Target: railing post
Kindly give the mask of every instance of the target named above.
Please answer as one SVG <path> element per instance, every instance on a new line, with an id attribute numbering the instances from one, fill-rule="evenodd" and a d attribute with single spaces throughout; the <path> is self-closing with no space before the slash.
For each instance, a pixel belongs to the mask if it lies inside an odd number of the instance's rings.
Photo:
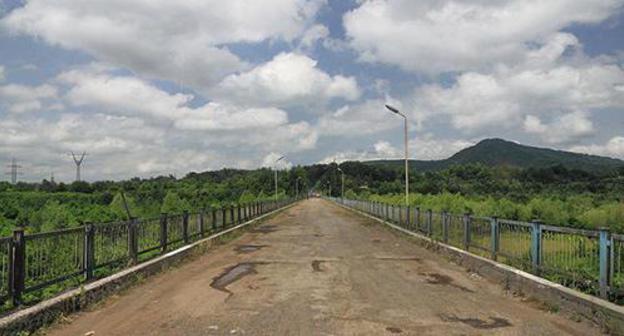
<path id="1" fill-rule="evenodd" d="M 421 224 L 420 217 L 420 207 L 415 207 L 415 221 L 414 221 L 417 229 L 419 232 Z"/>
<path id="2" fill-rule="evenodd" d="M 183 220 L 182 224 L 183 224 L 182 230 L 183 240 L 184 244 L 188 244 L 189 242 L 188 227 L 189 213 L 186 209 L 185 211 L 184 209 L 182 219 Z"/>
<path id="3" fill-rule="evenodd" d="M 198 219 L 198 224 L 200 235 L 200 237 L 204 237 L 205 230 L 204 219 L 205 213 L 205 209 L 202 208 L 200 211 Z"/>
<path id="4" fill-rule="evenodd" d="M 427 234 L 430 238 L 431 237 L 433 232 L 432 227 L 433 218 L 433 214 L 431 209 L 428 209 L 427 212 Z"/>
<path id="5" fill-rule="evenodd" d="M 83 266 L 86 280 L 88 281 L 93 279 L 93 274 L 95 261 L 94 254 L 94 237 L 95 229 L 92 223 L 88 222 L 84 225 L 85 232 L 84 239 L 84 264 Z"/>
<path id="6" fill-rule="evenodd" d="M 496 217 L 492 217 L 490 221 L 491 225 L 491 259 L 495 261 L 497 260 L 497 256 L 499 249 L 499 231 L 498 218 Z"/>
<path id="7" fill-rule="evenodd" d="M 604 299 L 608 299 L 609 293 L 610 281 L 609 283 L 610 275 L 610 254 L 611 245 L 610 243 L 611 239 L 611 235 L 608 228 L 603 227 L 599 229 L 599 270 L 600 274 L 599 277 L 600 297 Z"/>
<path id="8" fill-rule="evenodd" d="M 410 227 L 411 220 L 410 215 L 410 206 L 408 205 L 407 204 L 405 213 L 406 221 L 405 220 L 406 224 L 405 228 L 406 227 L 409 231 Z"/>
<path id="9" fill-rule="evenodd" d="M 129 223 L 128 228 L 128 239 L 129 257 L 131 264 L 136 264 L 138 261 L 138 238 L 137 234 L 138 220 L 137 218 L 132 218 Z"/>
<path id="10" fill-rule="evenodd" d="M 538 220 L 532 220 L 532 230 L 531 251 L 533 274 L 539 275 L 540 272 L 542 248 L 542 222 Z"/>
<path id="11" fill-rule="evenodd" d="M 161 216 L 160 221 L 160 225 L 161 233 L 160 231 L 161 245 L 161 252 L 164 253 L 167 251 L 168 239 L 167 234 L 168 236 L 168 230 L 167 228 L 168 224 L 167 217 L 168 217 L 167 213 L 162 213 Z"/>
<path id="12" fill-rule="evenodd" d="M 237 221 L 239 224 L 243 222 L 241 215 L 241 208 L 240 204 L 237 204 L 237 219 L 238 219 Z"/>
<path id="13" fill-rule="evenodd" d="M 386 216 L 386 221 L 390 221 L 390 206 L 387 202 L 385 207 L 386 209 L 386 213 L 385 218 Z"/>
<path id="14" fill-rule="evenodd" d="M 212 220 L 212 233 L 218 232 L 217 231 L 217 224 L 218 226 L 217 219 L 217 210 L 216 208 L 212 208 L 211 210 Z"/>
<path id="15" fill-rule="evenodd" d="M 24 228 L 20 227 L 13 230 L 13 242 L 12 240 L 13 247 L 12 252 L 11 273 L 10 282 L 12 301 L 14 307 L 19 306 L 22 302 L 22 296 L 25 286 L 25 271 L 26 243 L 24 237 Z"/>
<path id="16" fill-rule="evenodd" d="M 447 211 L 443 211 L 442 214 L 442 239 L 444 243 L 448 243 L 448 222 L 449 218 L 448 213 Z"/>
<path id="17" fill-rule="evenodd" d="M 463 242 L 464 250 L 469 251 L 470 243 L 470 238 L 471 240 L 470 234 L 471 230 L 470 229 L 471 222 L 471 218 L 469 213 L 465 213 L 463 217 Z"/>
<path id="18" fill-rule="evenodd" d="M 229 206 L 230 218 L 230 224 L 235 224 L 235 220 L 234 213 L 235 215 L 234 209 L 235 208 L 231 205 Z"/>
<path id="19" fill-rule="evenodd" d="M 222 229 L 225 229 L 227 226 L 227 208 L 224 206 L 222 206 Z"/>

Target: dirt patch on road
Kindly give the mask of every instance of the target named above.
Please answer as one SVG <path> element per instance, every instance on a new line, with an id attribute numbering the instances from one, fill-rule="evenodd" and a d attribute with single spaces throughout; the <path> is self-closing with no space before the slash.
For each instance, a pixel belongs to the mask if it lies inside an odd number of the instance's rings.
<path id="1" fill-rule="evenodd" d="M 275 225 L 262 225 L 250 230 L 250 232 L 255 233 L 259 233 L 266 234 L 271 233 L 277 231 L 277 226 Z"/>
<path id="2" fill-rule="evenodd" d="M 474 293 L 474 291 L 466 287 L 456 284 L 452 278 L 446 275 L 441 274 L 437 273 L 419 273 L 426 277 L 426 281 L 428 284 L 448 286 L 452 287 L 457 288 L 465 292 Z"/>
<path id="3" fill-rule="evenodd" d="M 312 261 L 311 265 L 314 272 L 322 272 L 323 270 L 321 268 L 321 263 L 323 263 L 323 261 L 321 260 L 315 260 L 313 261 Z"/>
<path id="4" fill-rule="evenodd" d="M 252 253 L 266 247 L 268 247 L 268 245 L 239 245 L 233 250 L 235 251 L 239 254 L 247 254 Z"/>
<path id="5" fill-rule="evenodd" d="M 452 315 L 441 314 L 440 317 L 443 321 L 447 322 L 460 323 L 464 324 L 476 329 L 495 329 L 507 327 L 511 327 L 512 325 L 508 320 L 504 318 L 494 317 L 489 317 L 488 321 L 482 319 L 476 318 L 462 318 Z"/>

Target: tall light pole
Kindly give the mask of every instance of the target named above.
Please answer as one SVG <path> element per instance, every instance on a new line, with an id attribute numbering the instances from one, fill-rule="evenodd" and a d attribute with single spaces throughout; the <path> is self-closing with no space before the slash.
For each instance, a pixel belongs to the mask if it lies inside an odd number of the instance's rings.
<path id="1" fill-rule="evenodd" d="M 300 175 L 298 178 L 297 176 L 296 183 L 296 197 L 299 198 L 299 182 L 301 179 Z"/>
<path id="2" fill-rule="evenodd" d="M 341 174 L 341 197 L 344 203 L 344 185 L 345 179 L 344 172 L 339 166 L 337 169 Z"/>
<path id="3" fill-rule="evenodd" d="M 278 197 L 278 176 L 277 167 L 277 163 L 285 158 L 285 156 L 281 156 L 281 157 L 277 159 L 274 163 L 275 183 L 275 201 L 277 201 Z"/>
<path id="4" fill-rule="evenodd" d="M 404 139 L 405 161 L 405 205 L 408 206 L 409 204 L 409 166 L 408 159 L 409 155 L 408 148 L 408 121 L 407 116 L 402 113 L 396 108 L 386 104 L 385 107 L 390 111 L 404 118 Z"/>

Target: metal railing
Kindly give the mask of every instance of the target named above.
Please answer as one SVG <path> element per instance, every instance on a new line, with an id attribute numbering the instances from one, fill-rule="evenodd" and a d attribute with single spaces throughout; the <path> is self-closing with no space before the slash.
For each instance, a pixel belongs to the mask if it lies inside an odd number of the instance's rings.
<path id="1" fill-rule="evenodd" d="M 299 199 L 287 199 L 278 201 L 257 202 L 207 209 L 192 213 L 186 212 L 174 215 L 164 214 L 157 218 L 135 219 L 127 221 L 97 224 L 88 223 L 76 228 L 32 234 L 26 234 L 23 228 L 15 229 L 12 237 L 0 238 L 0 305 L 9 308 L 41 300 L 62 291 L 113 273 L 121 269 L 146 260 L 201 239 L 290 204 Z"/>
<path id="2" fill-rule="evenodd" d="M 624 235 L 610 233 L 608 229 L 586 230 L 546 225 L 538 220 L 526 222 L 488 217 L 480 217 L 467 214 L 453 214 L 446 212 L 437 213 L 430 210 L 423 211 L 418 207 L 408 207 L 383 203 L 379 202 L 329 198 L 333 201 L 395 224 L 412 232 L 423 234 L 433 239 L 540 276 L 581 291 L 618 303 L 624 303 Z"/>

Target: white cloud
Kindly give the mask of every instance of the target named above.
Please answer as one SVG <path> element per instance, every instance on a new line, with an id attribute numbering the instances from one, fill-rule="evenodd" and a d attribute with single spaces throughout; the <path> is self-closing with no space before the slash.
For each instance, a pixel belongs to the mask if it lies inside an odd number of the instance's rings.
<path id="1" fill-rule="evenodd" d="M 624 159 L 624 137 L 620 136 L 615 136 L 602 145 L 597 144 L 585 146 L 574 146 L 569 149 L 570 151 L 597 155 L 617 158 Z"/>
<path id="2" fill-rule="evenodd" d="M 231 43 L 277 40 L 292 41 L 304 33 L 324 1 L 318 0 L 274 0 L 258 1 L 230 0 L 226 1 L 216 0 L 183 2 L 162 0 L 145 1 L 133 0 L 92 1 L 88 3 L 78 0 L 33 0 L 12 11 L 2 20 L 2 24 L 10 31 L 39 37 L 51 44 L 70 49 L 83 50 L 101 60 L 146 76 L 171 80 L 199 88 L 205 88 L 227 74 L 245 68 L 246 64 L 242 61 L 224 45 Z"/>
<path id="3" fill-rule="evenodd" d="M 281 169 L 289 169 L 294 165 L 288 159 L 288 158 L 281 154 L 273 152 L 271 152 L 263 158 L 261 167 L 283 170 Z M 276 161 L 281 158 L 282 160 Z"/>
<path id="4" fill-rule="evenodd" d="M 385 110 L 384 104 L 383 100 L 372 99 L 352 105 L 346 105 L 331 113 L 326 114 L 320 117 L 317 126 L 321 134 L 335 136 L 359 136 L 373 134 L 392 129 L 401 127 L 403 121 Z"/>
<path id="5" fill-rule="evenodd" d="M 216 130 L 227 131 L 241 129 L 276 127 L 288 123 L 288 117 L 285 111 L 274 108 L 244 108 L 229 104 L 225 105 L 217 102 L 211 102 L 193 109 L 189 104 L 193 97 L 189 95 L 168 93 L 143 80 L 129 76 L 114 76 L 92 65 L 89 69 L 75 70 L 64 73 L 59 76 L 60 81 L 71 86 L 67 94 L 68 101 L 75 106 L 84 106 L 108 114 L 113 114 L 125 116 L 144 116 L 162 122 L 172 122 L 175 127 L 182 130 Z"/>
<path id="6" fill-rule="evenodd" d="M 295 53 L 280 53 L 269 62 L 258 66 L 250 71 L 239 74 L 234 74 L 227 77 L 213 90 L 214 95 L 219 97 L 245 104 L 289 106 L 296 105 L 316 104 L 328 101 L 333 98 L 342 98 L 348 100 L 355 100 L 361 95 L 355 77 L 345 77 L 340 75 L 330 76 L 318 68 L 316 61 L 304 55 Z"/>
<path id="7" fill-rule="evenodd" d="M 436 138 L 430 134 L 425 134 L 424 136 L 412 138 L 408 141 L 410 159 L 423 160 L 438 160 L 447 158 L 459 151 L 476 143 L 471 141 L 456 139 L 448 139 Z M 336 153 L 321 160 L 321 163 L 352 161 L 364 161 L 386 159 L 400 159 L 404 158 L 404 149 L 396 147 L 386 141 L 379 141 L 374 144 L 372 149 L 365 151 L 348 151 Z"/>
<path id="8" fill-rule="evenodd" d="M 318 41 L 324 41 L 329 35 L 329 29 L 325 25 L 319 24 L 315 24 L 305 31 L 300 41 L 299 48 L 304 49 L 310 49 L 314 47 Z"/>
<path id="9" fill-rule="evenodd" d="M 5 67 L 1 65 L 0 66 L 0 82 L 3 82 L 5 79 Z"/>
<path id="10" fill-rule="evenodd" d="M 51 85 L 47 84 L 36 86 L 30 86 L 15 84 L 8 84 L 0 87 L 0 106 L 5 106 L 10 113 L 20 113 L 35 112 L 41 110 L 44 106 L 45 103 L 57 98 L 57 88 Z"/>
<path id="11" fill-rule="evenodd" d="M 500 66 L 490 72 L 468 72 L 460 74 L 451 86 L 436 84 L 426 85 L 416 89 L 414 100 L 422 112 L 429 117 L 436 116 L 449 118 L 454 127 L 468 133 L 472 133 L 492 127 L 507 129 L 525 124 L 525 129 L 535 131 L 535 127 L 539 127 L 534 118 L 557 119 L 564 121 L 574 118 L 579 122 L 582 114 L 584 122 L 582 127 L 576 130 L 572 124 L 568 125 L 571 129 L 586 135 L 591 127 L 590 117 L 593 110 L 612 107 L 624 107 L 624 94 L 617 90 L 617 84 L 624 81 L 624 69 L 608 58 L 588 58 L 579 49 L 573 49 L 574 55 L 567 57 L 563 56 L 567 46 L 577 46 L 576 39 L 567 34 L 557 34 L 552 36 L 542 48 L 535 50 L 525 62 L 510 66 Z M 565 142 L 562 136 L 550 142 Z"/>
<path id="12" fill-rule="evenodd" d="M 524 124 L 524 128 L 526 132 L 539 135 L 546 143 L 555 144 L 568 143 L 593 134 L 594 130 L 593 123 L 588 119 L 584 113 L 580 112 L 574 112 L 557 117 L 548 124 L 543 124 L 539 118 L 531 115 L 526 116 Z"/>
<path id="13" fill-rule="evenodd" d="M 344 24 L 351 47 L 360 53 L 360 58 L 365 61 L 393 64 L 409 71 L 432 73 L 484 69 L 498 63 L 516 63 L 529 57 L 533 44 L 542 42 L 545 38 L 574 23 L 589 24 L 601 22 L 614 13 L 622 4 L 622 0 L 577 0 L 527 1 L 523 0 L 475 1 L 427 0 L 423 1 L 401 0 L 372 0 L 361 2 L 361 6 L 344 15 Z"/>

